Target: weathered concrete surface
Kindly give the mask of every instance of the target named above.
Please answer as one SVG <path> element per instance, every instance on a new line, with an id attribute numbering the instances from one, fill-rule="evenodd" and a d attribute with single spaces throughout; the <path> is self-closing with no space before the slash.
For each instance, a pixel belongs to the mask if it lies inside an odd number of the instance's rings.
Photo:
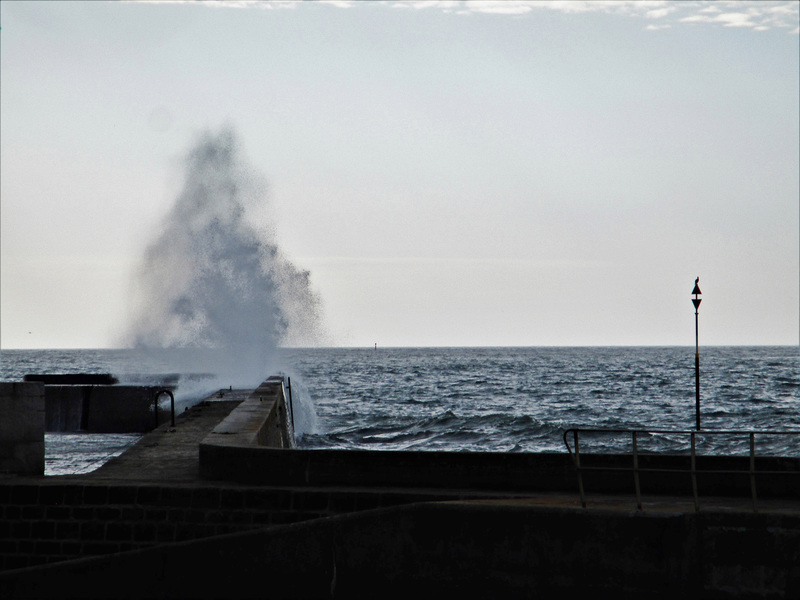
<path id="1" fill-rule="evenodd" d="M 468 597 L 541 597 L 634 598 L 798 598 L 800 592 L 800 516 L 744 515 L 740 513 L 670 514 L 535 507 L 506 503 L 461 502 L 410 505 L 159 547 L 113 556 L 0 574 L 0 593 L 4 598 L 81 596 L 90 597 L 363 598 Z"/>
<path id="2" fill-rule="evenodd" d="M 76 431 L 85 431 L 93 433 L 139 433 L 152 430 L 155 426 L 155 416 L 153 407 L 157 392 L 165 388 L 161 386 L 93 385 L 45 385 L 46 430 L 63 432 Z M 159 399 L 159 423 L 170 415 L 168 407 L 163 405 L 166 394 Z"/>
<path id="3" fill-rule="evenodd" d="M 0 473 L 9 473 L 35 475 L 43 475 L 45 464 L 45 393 L 43 384 L 34 382 L 0 382 Z"/>
<path id="4" fill-rule="evenodd" d="M 234 390 L 219 392 L 216 398 L 202 402 L 177 416 L 175 429 L 167 422 L 143 436 L 135 445 L 120 456 L 114 458 L 99 469 L 81 477 L 96 481 L 194 482 L 199 480 L 199 444 L 210 432 L 219 423 L 249 395 L 250 390 Z"/>
<path id="5" fill-rule="evenodd" d="M 88 409 L 89 397 L 92 388 L 87 386 L 64 386 L 58 385 L 45 387 L 45 426 L 47 432 L 75 432 L 88 429 Z M 49 387 L 51 394 L 46 394 Z"/>
<path id="6" fill-rule="evenodd" d="M 208 456 L 213 456 L 215 450 L 221 447 L 242 448 L 255 447 L 290 448 L 294 446 L 294 435 L 288 415 L 282 378 L 276 377 L 265 381 L 255 390 L 200 442 L 201 452 Z M 217 465 L 224 469 L 226 465 Z"/>

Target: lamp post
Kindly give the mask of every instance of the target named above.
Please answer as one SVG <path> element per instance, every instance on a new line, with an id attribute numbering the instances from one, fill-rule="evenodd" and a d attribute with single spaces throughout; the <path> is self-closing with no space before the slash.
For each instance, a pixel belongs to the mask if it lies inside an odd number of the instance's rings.
<path id="1" fill-rule="evenodd" d="M 692 293 L 694 295 L 692 302 L 695 308 L 695 321 L 696 343 L 695 366 L 696 388 L 696 429 L 700 431 L 700 372 L 699 367 L 700 363 L 699 350 L 698 310 L 702 299 L 698 297 L 702 294 L 699 287 L 699 277 L 696 277 L 695 284 Z"/>

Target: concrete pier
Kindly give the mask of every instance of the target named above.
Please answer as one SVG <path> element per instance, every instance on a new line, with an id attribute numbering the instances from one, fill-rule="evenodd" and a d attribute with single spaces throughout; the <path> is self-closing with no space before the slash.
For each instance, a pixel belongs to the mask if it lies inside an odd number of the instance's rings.
<path id="1" fill-rule="evenodd" d="M 166 388 L 162 386 L 111 385 L 69 385 L 45 384 L 46 431 L 50 432 L 74 432 L 83 431 L 93 433 L 140 433 L 152 430 L 156 425 L 156 420 L 154 407 L 158 392 Z M 169 416 L 169 410 L 160 405 L 159 412 L 159 423 Z"/>
<path id="2" fill-rule="evenodd" d="M 43 475 L 45 466 L 45 448 L 44 443 L 45 421 L 45 398 L 44 387 L 41 383 L 31 382 L 10 383 L 0 382 L 0 474 L 7 473 L 34 475 Z"/>
<path id="3" fill-rule="evenodd" d="M 642 510 L 637 510 L 630 482 L 588 490 L 588 507 L 581 508 L 569 456 L 478 453 L 370 453 L 293 449 L 269 433 L 280 428 L 282 389 L 273 381 L 267 389 L 221 391 L 177 418 L 175 430 L 167 423 L 146 435 L 132 448 L 93 473 L 84 476 L 18 477 L 0 479 L 0 597 L 264 597 L 283 598 L 427 596 L 454 592 L 469 597 L 551 597 L 577 591 L 599 598 L 797 598 L 800 594 L 800 488 L 790 485 L 760 499 L 757 513 L 746 494 L 716 495 L 707 487 L 698 513 L 690 496 L 645 488 Z M 786 459 L 787 477 L 800 469 L 797 459 Z"/>

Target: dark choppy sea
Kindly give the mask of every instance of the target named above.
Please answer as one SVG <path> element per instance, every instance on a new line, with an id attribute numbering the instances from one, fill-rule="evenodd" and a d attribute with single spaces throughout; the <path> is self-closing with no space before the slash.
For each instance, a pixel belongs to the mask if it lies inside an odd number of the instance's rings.
<path id="1" fill-rule="evenodd" d="M 694 347 L 533 347 L 527 348 L 371 348 L 282 349 L 279 354 L 284 373 L 290 374 L 305 447 L 508 452 L 564 451 L 563 432 L 570 427 L 689 430 L 695 427 Z M 703 430 L 800 431 L 800 348 L 793 346 L 774 347 L 709 347 L 701 349 L 701 414 Z M 1 379 L 19 381 L 26 372 L 145 372 L 149 365 L 131 364 L 134 354 L 124 350 L 3 350 Z M 91 467 L 69 465 L 70 449 L 87 442 L 86 436 L 47 434 L 48 473 L 63 473 Z M 800 455 L 800 433 L 789 436 L 758 435 L 758 453 Z M 747 452 L 747 438 L 709 434 L 698 441 L 702 451 L 736 453 Z M 682 451 L 689 447 L 689 437 L 655 433 L 639 440 L 643 451 Z M 93 464 L 98 465 L 136 439 L 119 435 L 100 450 Z M 184 403 L 202 399 L 216 390 L 195 385 L 181 397 Z M 597 441 L 611 449 L 625 441 L 613 437 Z"/>

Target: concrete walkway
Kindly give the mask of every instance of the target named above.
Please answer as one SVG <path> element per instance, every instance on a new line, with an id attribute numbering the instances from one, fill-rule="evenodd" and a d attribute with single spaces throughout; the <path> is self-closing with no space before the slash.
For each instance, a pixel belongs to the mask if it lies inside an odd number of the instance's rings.
<path id="1" fill-rule="evenodd" d="M 176 482 L 199 482 L 199 445 L 203 438 L 237 406 L 251 394 L 253 390 L 222 390 L 216 394 L 176 416 L 175 429 L 168 421 L 145 435 L 133 446 L 125 452 L 91 473 L 79 477 L 83 480 L 95 482 L 129 482 L 136 481 L 157 483 Z"/>

